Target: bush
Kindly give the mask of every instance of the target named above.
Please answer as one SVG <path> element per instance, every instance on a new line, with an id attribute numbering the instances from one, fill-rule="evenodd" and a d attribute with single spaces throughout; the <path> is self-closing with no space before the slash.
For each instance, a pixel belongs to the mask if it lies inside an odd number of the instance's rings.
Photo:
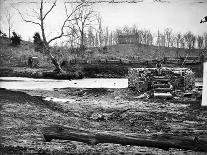
<path id="1" fill-rule="evenodd" d="M 6 37 L 7 36 L 5 32 L 4 34 L 0 29 L 0 37 Z"/>
<path id="2" fill-rule="evenodd" d="M 19 45 L 20 45 L 21 40 L 21 36 L 17 35 L 14 31 L 13 34 L 13 36 L 11 38 L 12 45 L 16 46 Z"/>
<path id="3" fill-rule="evenodd" d="M 108 47 L 107 49 L 107 46 L 104 46 L 103 49 L 105 51 L 107 51 Z"/>
<path id="4" fill-rule="evenodd" d="M 127 75 L 128 73 L 128 68 L 127 66 L 107 65 L 102 65 L 98 64 L 100 65 L 94 65 L 84 66 L 83 72 L 86 77 L 91 77 L 89 78 L 96 77 L 99 73 L 99 76 L 108 77 L 123 77 Z"/>
<path id="5" fill-rule="evenodd" d="M 38 52 L 43 52 L 43 48 L 44 48 L 42 39 L 41 38 L 39 33 L 37 32 L 36 32 L 33 37 L 34 41 L 33 39 L 33 42 L 35 46 L 35 51 Z"/>

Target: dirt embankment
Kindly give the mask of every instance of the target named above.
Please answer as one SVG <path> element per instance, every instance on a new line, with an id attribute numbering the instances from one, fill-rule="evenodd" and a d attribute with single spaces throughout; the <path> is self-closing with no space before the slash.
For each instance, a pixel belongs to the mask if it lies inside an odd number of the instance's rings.
<path id="1" fill-rule="evenodd" d="M 78 153 L 113 153 L 117 154 L 126 153 L 151 154 L 173 154 L 180 153 L 195 154 L 196 152 L 190 151 L 171 149 L 168 152 L 160 149 L 135 146 L 124 146 L 117 144 L 100 144 L 93 146 L 78 142 L 73 141 L 55 140 L 51 142 L 44 142 L 41 128 L 50 125 L 64 125 L 79 128 L 106 131 L 113 131 L 143 135 L 164 134 L 162 133 L 173 134 L 182 136 L 184 135 L 201 137 L 205 137 L 207 130 L 207 112 L 204 110 L 194 108 L 189 105 L 171 103 L 167 101 L 162 102 L 148 102 L 135 99 L 137 94 L 127 89 L 60 89 L 53 91 L 27 91 L 19 92 L 0 89 L 0 105 L 1 109 L 0 113 L 1 117 L 0 135 L 1 139 L 1 145 L 0 149 L 2 153 L 23 153 L 38 153 L 55 154 Z M 44 97 L 68 98 L 67 103 L 61 102 L 44 101 Z"/>
<path id="2" fill-rule="evenodd" d="M 0 76 L 3 77 L 21 77 L 38 78 L 42 78 L 59 79 L 82 79 L 83 77 L 83 73 L 78 71 L 72 72 L 60 73 L 56 73 L 52 67 L 35 68 L 21 67 L 1 67 L 0 70 Z"/>

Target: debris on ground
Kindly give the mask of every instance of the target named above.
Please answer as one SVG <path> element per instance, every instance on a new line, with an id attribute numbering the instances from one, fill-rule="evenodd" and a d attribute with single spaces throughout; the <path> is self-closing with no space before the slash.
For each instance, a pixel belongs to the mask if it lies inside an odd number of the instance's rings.
<path id="1" fill-rule="evenodd" d="M 130 89 L 104 89 L 103 93 L 101 89 L 81 89 L 69 88 L 67 89 L 58 89 L 57 91 L 35 90 L 27 91 L 29 90 L 12 91 L 1 89 L 0 92 L 0 102 L 1 108 L 0 112 L 1 118 L 0 134 L 1 140 L 1 151 L 6 151 L 10 147 L 12 151 L 19 147 L 19 151 L 37 153 L 39 152 L 51 154 L 57 153 L 61 154 L 68 153 L 96 153 L 100 152 L 113 154 L 118 152 L 123 153 L 158 154 L 178 154 L 180 153 L 199 154 L 198 152 L 182 150 L 171 149 L 167 151 L 161 149 L 136 146 L 126 146 L 118 144 L 98 144 L 93 146 L 80 142 L 60 140 L 53 140 L 50 142 L 44 142 L 44 140 L 41 129 L 44 127 L 52 125 L 64 125 L 80 129 L 97 130 L 119 132 L 130 134 L 153 135 L 167 134 L 196 137 L 200 138 L 205 137 L 207 128 L 207 112 L 202 109 L 193 107 L 189 104 L 175 103 L 169 100 L 139 99 L 136 98 L 140 93 L 135 92 Z M 44 97 L 64 98 L 69 100 L 66 102 L 45 101 Z M 97 96 L 93 96 L 95 92 Z"/>

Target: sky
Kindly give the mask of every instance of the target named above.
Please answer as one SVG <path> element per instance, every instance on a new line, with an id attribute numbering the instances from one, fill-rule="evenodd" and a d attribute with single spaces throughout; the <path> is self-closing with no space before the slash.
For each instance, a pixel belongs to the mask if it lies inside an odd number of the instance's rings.
<path id="1" fill-rule="evenodd" d="M 108 26 L 109 30 L 113 30 L 126 26 L 131 26 L 136 25 L 140 29 L 145 29 L 149 30 L 153 33 L 157 33 L 158 30 L 163 32 L 165 28 L 171 28 L 175 32 L 179 32 L 184 33 L 188 31 L 192 32 L 196 35 L 200 35 L 207 31 L 207 23 L 200 24 L 200 20 L 207 15 L 207 0 L 161 0 L 165 2 L 156 2 L 160 0 L 142 0 L 142 2 L 134 3 L 127 3 L 134 0 L 124 0 L 126 1 L 121 3 L 112 3 L 106 2 L 94 3 L 93 9 L 101 15 L 104 26 Z M 40 32 L 40 29 L 38 25 L 34 25 L 30 23 L 26 23 L 22 20 L 20 16 L 10 5 L 14 6 L 20 10 L 24 15 L 25 19 L 36 19 L 36 16 L 34 10 L 38 11 L 39 7 L 38 0 L 30 0 L 26 1 L 18 0 L 0 0 L 0 13 L 3 18 L 9 9 L 14 14 L 12 19 L 14 23 L 13 29 L 19 34 L 21 34 L 22 38 L 26 40 L 31 39 L 35 32 Z M 63 2 L 64 0 L 59 0 L 56 6 L 48 16 L 46 22 L 46 32 L 48 38 L 55 36 L 59 33 L 59 28 L 62 24 L 65 17 L 64 7 Z M 1 17 L 0 27 L 6 32 L 6 23 Z M 51 5 L 52 0 L 47 0 L 47 3 L 45 5 L 45 10 L 49 9 Z M 120 0 L 113 0 L 116 2 L 120 2 Z M 67 3 L 72 1 L 65 0 Z M 28 3 L 30 2 L 36 2 L 34 3 Z M 35 15 L 35 17 L 34 17 L 30 15 Z M 70 10 L 70 6 L 68 9 Z"/>

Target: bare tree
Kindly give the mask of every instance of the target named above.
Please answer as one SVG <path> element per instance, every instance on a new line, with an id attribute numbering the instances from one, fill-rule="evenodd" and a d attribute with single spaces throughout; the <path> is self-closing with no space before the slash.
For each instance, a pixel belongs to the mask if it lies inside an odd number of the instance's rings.
<path id="1" fill-rule="evenodd" d="M 95 43 L 94 44 L 95 40 L 95 37 L 93 33 L 92 27 L 89 27 L 88 31 L 88 35 L 87 39 L 88 41 L 87 45 L 90 47 L 94 47 Z"/>
<path id="2" fill-rule="evenodd" d="M 175 36 L 176 48 L 180 48 L 181 43 L 182 35 L 181 33 L 176 33 Z"/>
<path id="3" fill-rule="evenodd" d="M 21 17 L 25 22 L 34 24 L 39 26 L 41 30 L 42 39 L 44 47 L 44 50 L 47 55 L 48 55 L 55 67 L 55 71 L 58 73 L 64 73 L 64 72 L 60 66 L 60 65 L 57 60 L 51 53 L 50 44 L 54 41 L 58 39 L 64 37 L 62 36 L 67 36 L 69 35 L 64 32 L 64 28 L 67 27 L 68 24 L 71 24 L 69 23 L 75 19 L 71 17 L 74 15 L 73 14 L 83 6 L 83 3 L 79 3 L 75 8 L 70 14 L 68 14 L 66 4 L 65 5 L 66 11 L 65 9 L 66 15 L 66 17 L 62 24 L 60 31 L 58 35 L 48 40 L 46 36 L 45 29 L 45 22 L 46 18 L 51 11 L 53 10 L 56 5 L 56 2 L 58 1 L 54 1 L 52 5 L 46 13 L 43 12 L 44 6 L 44 0 L 41 0 L 40 3 L 40 7 L 39 12 L 35 11 L 36 14 L 38 14 L 37 21 L 32 20 L 28 19 L 26 19 L 22 13 L 17 9 L 16 9 L 20 15 Z"/>
<path id="4" fill-rule="evenodd" d="M 185 48 L 185 40 L 183 36 L 180 40 L 180 46 L 181 48 Z"/>
<path id="5" fill-rule="evenodd" d="M 198 49 L 202 49 L 204 41 L 204 37 L 199 35 L 197 37 Z"/>
<path id="6" fill-rule="evenodd" d="M 5 21 L 8 28 L 8 33 L 9 39 L 11 37 L 11 33 L 14 23 L 13 17 L 14 17 L 13 13 L 9 11 L 8 10 L 5 14 Z"/>
<path id="7" fill-rule="evenodd" d="M 165 31 L 166 41 L 167 47 L 169 47 L 171 42 L 172 36 L 172 29 L 168 28 L 166 28 Z"/>
<path id="8" fill-rule="evenodd" d="M 206 31 L 203 35 L 204 39 L 205 48 L 207 51 L 207 35 Z"/>
<path id="9" fill-rule="evenodd" d="M 99 46 L 102 47 L 103 45 L 104 40 L 103 31 L 103 25 L 102 27 L 103 23 L 102 25 L 102 19 L 100 15 L 97 17 L 98 25 L 98 34 L 99 42 Z"/>
<path id="10" fill-rule="evenodd" d="M 68 42 L 70 47 L 73 49 L 78 43 L 77 42 L 78 36 L 76 28 L 73 26 L 71 26 L 70 30 L 67 32 L 70 37 L 69 37 L 67 42 Z"/>
<path id="11" fill-rule="evenodd" d="M 177 35 L 173 34 L 171 36 L 170 46 L 173 47 L 177 47 L 176 44 L 176 36 Z"/>
<path id="12" fill-rule="evenodd" d="M 190 32 L 185 33 L 184 35 L 184 39 L 188 48 L 189 49 L 190 49 L 194 48 L 195 44 L 196 37 L 195 39 L 195 36 L 191 33 L 193 32 L 188 31 Z"/>
<path id="13" fill-rule="evenodd" d="M 110 32 L 109 39 L 109 46 L 113 45 L 113 34 L 114 33 Z"/>
<path id="14" fill-rule="evenodd" d="M 98 47 L 99 45 L 99 38 L 98 40 L 99 36 L 98 38 L 98 32 L 96 32 L 95 37 L 95 42 L 94 40 L 95 44 L 95 47 Z"/>
<path id="15" fill-rule="evenodd" d="M 86 43 L 86 29 L 93 28 L 92 25 L 93 22 L 95 22 L 97 18 L 96 19 L 96 14 L 94 10 L 92 9 L 91 5 L 85 5 L 82 7 L 73 14 L 75 20 L 74 23 L 76 29 L 77 29 L 79 35 L 80 45 L 80 49 L 82 53 L 84 51 L 84 47 Z"/>
<path id="16" fill-rule="evenodd" d="M 160 32 L 159 31 L 158 29 L 156 44 L 157 46 L 161 46 L 162 42 L 162 36 Z"/>
<path id="17" fill-rule="evenodd" d="M 104 43 L 106 47 L 108 45 L 109 37 L 109 32 L 108 27 L 106 27 L 104 37 Z"/>

